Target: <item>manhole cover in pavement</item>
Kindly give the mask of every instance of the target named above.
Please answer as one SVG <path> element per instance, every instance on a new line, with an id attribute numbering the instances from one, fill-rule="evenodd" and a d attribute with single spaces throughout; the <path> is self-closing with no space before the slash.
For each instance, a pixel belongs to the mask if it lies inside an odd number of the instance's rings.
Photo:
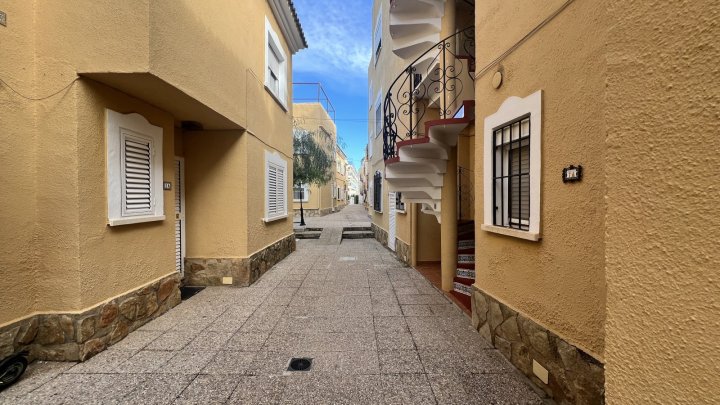
<path id="1" fill-rule="evenodd" d="M 311 368 L 312 364 L 312 358 L 292 358 L 289 363 L 287 371 L 307 371 Z"/>
<path id="2" fill-rule="evenodd" d="M 355 261 L 356 259 L 356 257 L 341 257 L 340 256 L 339 261 Z"/>

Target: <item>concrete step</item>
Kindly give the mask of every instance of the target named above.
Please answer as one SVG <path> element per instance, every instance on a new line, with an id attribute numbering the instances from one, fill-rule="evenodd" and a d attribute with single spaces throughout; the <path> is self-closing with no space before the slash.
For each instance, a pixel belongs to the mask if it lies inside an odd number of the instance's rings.
<path id="1" fill-rule="evenodd" d="M 319 239 L 321 235 L 321 232 L 319 232 L 313 231 L 309 232 L 305 231 L 307 232 L 296 232 L 295 235 L 296 239 Z"/>
<path id="2" fill-rule="evenodd" d="M 361 230 L 359 231 L 344 231 L 342 235 L 343 239 L 370 239 L 374 238 L 374 234 L 372 231 L 366 230 Z"/>

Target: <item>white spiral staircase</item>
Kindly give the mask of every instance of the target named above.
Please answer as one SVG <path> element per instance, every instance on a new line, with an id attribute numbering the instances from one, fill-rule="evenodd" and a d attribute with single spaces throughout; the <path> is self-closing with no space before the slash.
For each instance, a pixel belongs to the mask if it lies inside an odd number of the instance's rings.
<path id="1" fill-rule="evenodd" d="M 412 58 L 425 51 L 440 41 L 440 35 L 442 20 L 445 10 L 445 0 L 391 0 L 389 29 L 393 42 L 393 52 L 398 56 L 404 59 Z"/>
<path id="2" fill-rule="evenodd" d="M 422 212 L 435 215 L 436 219 L 441 223 L 441 198 L 444 175 L 447 169 L 448 154 L 451 148 L 457 145 L 459 135 L 474 119 L 474 101 L 468 100 L 463 103 L 463 107 L 451 118 L 429 121 L 425 123 L 427 136 L 401 141 L 397 143 L 398 156 L 386 160 L 385 178 L 395 191 L 401 192 L 405 201 L 420 204 Z"/>

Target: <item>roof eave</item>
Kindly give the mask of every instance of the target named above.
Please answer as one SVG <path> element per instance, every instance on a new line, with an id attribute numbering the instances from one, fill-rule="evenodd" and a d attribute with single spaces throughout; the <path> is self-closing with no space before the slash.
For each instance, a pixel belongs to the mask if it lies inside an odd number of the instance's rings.
<path id="1" fill-rule="evenodd" d="M 305 36 L 292 0 L 267 0 L 270 5 L 274 15 L 287 42 L 291 53 L 294 54 L 300 50 L 308 47 Z"/>

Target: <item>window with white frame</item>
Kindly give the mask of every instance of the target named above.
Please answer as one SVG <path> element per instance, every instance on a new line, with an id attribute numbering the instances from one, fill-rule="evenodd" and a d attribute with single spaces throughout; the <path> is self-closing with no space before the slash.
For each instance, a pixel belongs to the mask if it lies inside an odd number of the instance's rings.
<path id="1" fill-rule="evenodd" d="M 295 186 L 293 190 L 293 198 L 294 202 L 308 202 L 310 194 L 309 186 L 306 184 L 304 184 L 300 186 Z"/>
<path id="2" fill-rule="evenodd" d="M 373 48 L 375 65 L 377 65 L 381 51 L 382 47 L 382 7 L 380 7 L 378 11 L 378 15 L 374 31 L 373 40 Z"/>
<path id="3" fill-rule="evenodd" d="M 484 128 L 484 223 L 481 229 L 530 240 L 538 240 L 540 236 L 540 192 L 541 110 L 542 92 L 538 91 L 525 98 L 511 97 L 505 101 L 497 112 L 485 119 Z"/>
<path id="4" fill-rule="evenodd" d="M 281 43 L 277 34 L 273 29 L 269 21 L 266 16 L 265 23 L 265 87 L 284 108 L 287 109 L 288 77 L 287 59 Z"/>
<path id="5" fill-rule="evenodd" d="M 379 136 L 383 130 L 383 122 L 382 99 L 382 94 L 383 93 L 379 92 L 376 99 L 374 119 L 375 123 L 375 137 Z"/>
<path id="6" fill-rule="evenodd" d="M 106 108 L 107 171 L 108 222 L 110 226 L 164 220 L 163 175 L 163 128 L 151 124 L 142 116 L 138 114 L 121 114 Z"/>
<path id="7" fill-rule="evenodd" d="M 287 196 L 286 192 L 287 186 L 287 163 L 280 155 L 266 151 L 265 154 L 266 190 L 266 204 L 265 221 L 267 222 L 287 217 Z"/>

